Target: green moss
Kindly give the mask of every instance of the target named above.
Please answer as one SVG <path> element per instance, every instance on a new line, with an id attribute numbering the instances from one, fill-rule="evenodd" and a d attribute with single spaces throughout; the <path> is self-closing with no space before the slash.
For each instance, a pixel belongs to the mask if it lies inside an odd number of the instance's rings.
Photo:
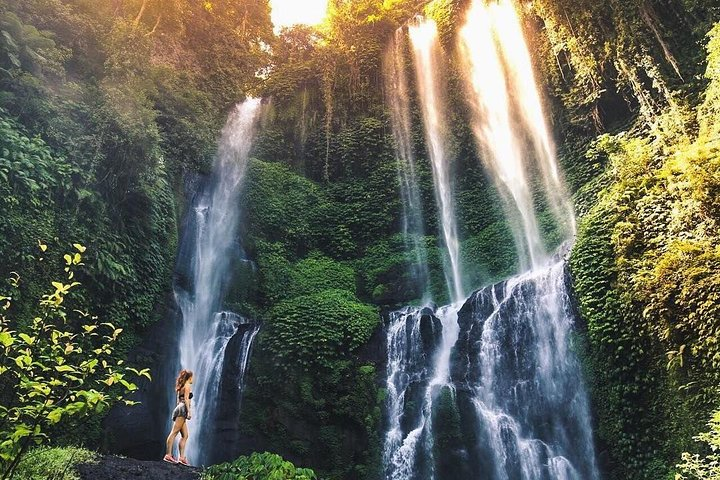
<path id="1" fill-rule="evenodd" d="M 264 342 L 275 353 L 274 357 L 279 364 L 286 369 L 299 366 L 307 372 L 318 367 L 332 368 L 334 359 L 345 357 L 366 342 L 379 323 L 378 311 L 373 307 L 360 303 L 351 292 L 340 290 L 326 290 L 319 293 L 297 297 L 279 303 L 269 311 L 267 325 L 263 334 Z"/>

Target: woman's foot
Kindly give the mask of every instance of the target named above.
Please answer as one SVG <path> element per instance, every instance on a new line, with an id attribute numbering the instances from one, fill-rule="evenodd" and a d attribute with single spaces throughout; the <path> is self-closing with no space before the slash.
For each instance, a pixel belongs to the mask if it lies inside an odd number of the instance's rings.
<path id="1" fill-rule="evenodd" d="M 188 461 L 186 457 L 180 457 L 177 463 L 187 466 L 191 466 Z"/>
<path id="2" fill-rule="evenodd" d="M 172 464 L 178 463 L 177 461 L 172 455 L 166 454 L 163 459 L 163 461 L 170 463 L 174 463 Z"/>

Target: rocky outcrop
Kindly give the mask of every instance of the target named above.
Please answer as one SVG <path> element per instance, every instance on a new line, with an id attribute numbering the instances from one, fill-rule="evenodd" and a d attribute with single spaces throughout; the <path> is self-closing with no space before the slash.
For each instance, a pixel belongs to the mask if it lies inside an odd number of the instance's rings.
<path id="1" fill-rule="evenodd" d="M 198 480 L 200 476 L 200 469 L 159 461 L 141 461 L 136 459 L 113 456 L 104 456 L 95 462 L 79 465 L 77 469 L 81 480 Z"/>

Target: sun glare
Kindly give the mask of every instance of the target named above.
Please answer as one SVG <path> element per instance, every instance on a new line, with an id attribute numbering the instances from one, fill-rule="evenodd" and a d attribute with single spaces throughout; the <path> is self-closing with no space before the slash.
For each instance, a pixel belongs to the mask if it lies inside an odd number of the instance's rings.
<path id="1" fill-rule="evenodd" d="M 270 3 L 272 10 L 272 19 L 276 32 L 282 28 L 297 24 L 316 25 L 322 22 L 326 15 L 328 0 L 271 0 Z"/>

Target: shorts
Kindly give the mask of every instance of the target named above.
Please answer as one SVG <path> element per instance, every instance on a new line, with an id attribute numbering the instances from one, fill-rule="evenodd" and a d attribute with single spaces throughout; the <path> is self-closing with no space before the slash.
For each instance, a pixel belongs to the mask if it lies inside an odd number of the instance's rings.
<path id="1" fill-rule="evenodd" d="M 181 402 L 175 408 L 172 413 L 172 420 L 173 422 L 179 417 L 187 418 L 187 409 L 185 404 Z"/>

